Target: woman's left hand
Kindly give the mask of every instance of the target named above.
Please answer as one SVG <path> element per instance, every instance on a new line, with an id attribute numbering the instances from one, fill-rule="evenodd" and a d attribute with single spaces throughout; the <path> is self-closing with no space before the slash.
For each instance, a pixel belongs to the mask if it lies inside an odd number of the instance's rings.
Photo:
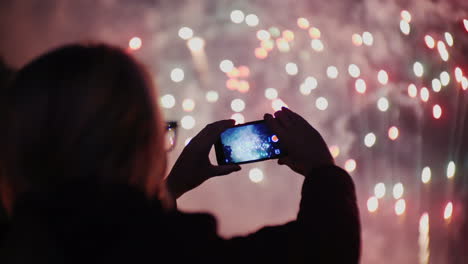
<path id="1" fill-rule="evenodd" d="M 212 177 L 226 175 L 241 169 L 240 165 L 224 165 L 218 166 L 211 164 L 209 157 L 209 153 L 212 147 L 219 137 L 222 132 L 229 128 L 234 126 L 235 120 L 221 120 L 208 125 L 196 135 L 184 149 L 172 169 L 166 180 L 166 183 L 169 191 L 175 200 L 184 194 L 184 193 L 193 189 Z"/>

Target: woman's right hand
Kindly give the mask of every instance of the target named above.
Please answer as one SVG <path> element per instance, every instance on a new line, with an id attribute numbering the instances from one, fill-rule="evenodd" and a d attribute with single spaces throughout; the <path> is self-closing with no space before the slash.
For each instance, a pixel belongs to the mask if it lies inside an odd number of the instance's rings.
<path id="1" fill-rule="evenodd" d="M 305 176 L 310 175 L 314 169 L 326 166 L 334 165 L 334 160 L 325 142 L 319 132 L 312 127 L 306 120 L 296 113 L 283 106 L 282 110 L 275 112 L 274 117 L 270 114 L 265 114 L 264 119 L 272 131 L 278 136 L 281 147 L 286 154 L 278 160 L 278 163 L 286 165 L 296 172 Z"/>

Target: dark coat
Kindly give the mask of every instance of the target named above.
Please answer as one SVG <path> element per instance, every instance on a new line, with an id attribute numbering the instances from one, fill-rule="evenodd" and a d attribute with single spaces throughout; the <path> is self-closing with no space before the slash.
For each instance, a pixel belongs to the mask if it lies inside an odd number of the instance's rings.
<path id="1" fill-rule="evenodd" d="M 327 167 L 316 171 L 305 179 L 302 190 L 302 195 L 297 220 L 278 226 L 266 227 L 245 237 L 237 237 L 230 239 L 221 239 L 216 232 L 216 220 L 209 214 L 187 214 L 174 210 L 170 211 L 164 210 L 158 201 L 148 201 L 143 194 L 126 186 L 103 186 L 87 184 L 73 184 L 56 192 L 45 194 L 29 194 L 16 203 L 8 233 L 2 240 L 0 263 L 161 263 L 333 263 L 358 263 L 360 252 L 360 226 L 354 186 L 351 177 L 339 167 Z"/>

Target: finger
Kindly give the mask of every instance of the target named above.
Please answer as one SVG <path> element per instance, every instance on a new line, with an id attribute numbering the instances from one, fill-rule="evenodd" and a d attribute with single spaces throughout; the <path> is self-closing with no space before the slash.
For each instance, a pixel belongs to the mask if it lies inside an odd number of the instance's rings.
<path id="1" fill-rule="evenodd" d="M 223 120 L 219 121 L 209 124 L 201 131 L 191 141 L 203 150 L 209 152 L 212 146 L 218 139 L 220 134 L 227 129 L 233 127 L 235 123 L 235 120 L 230 119 L 228 120 Z"/>
<path id="2" fill-rule="evenodd" d="M 272 132 L 278 135 L 281 140 L 281 136 L 285 135 L 285 131 L 284 129 L 278 121 L 270 114 L 265 114 L 264 117 L 265 122 L 266 122 L 268 127 L 272 130 Z"/>
<path id="3" fill-rule="evenodd" d="M 218 176 L 227 175 L 233 172 L 241 170 L 241 168 L 239 165 L 235 164 L 231 164 L 227 165 L 213 166 L 211 168 L 211 175 L 214 176 Z"/>
<path id="4" fill-rule="evenodd" d="M 277 111 L 275 114 L 276 119 L 277 119 L 284 128 L 290 128 L 293 124 L 294 122 L 288 114 L 284 111 Z"/>

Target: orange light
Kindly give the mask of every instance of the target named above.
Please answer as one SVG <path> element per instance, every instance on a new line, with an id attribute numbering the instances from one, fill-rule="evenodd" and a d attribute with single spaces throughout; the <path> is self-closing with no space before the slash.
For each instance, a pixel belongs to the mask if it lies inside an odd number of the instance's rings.
<path id="1" fill-rule="evenodd" d="M 399 135 L 399 131 L 397 127 L 393 126 L 389 129 L 388 134 L 388 135 L 391 140 L 395 140 L 397 139 Z"/>
<path id="2" fill-rule="evenodd" d="M 312 39 L 317 39 L 321 37 L 321 32 L 318 28 L 314 27 L 313 27 L 309 29 L 309 34 Z"/>
<path id="3" fill-rule="evenodd" d="M 340 153 L 340 150 L 338 146 L 334 145 L 332 145 L 329 149 L 329 150 L 333 157 L 334 158 L 338 157 Z"/>
<path id="4" fill-rule="evenodd" d="M 361 36 L 358 34 L 353 34 L 352 37 L 352 42 L 355 46 L 359 46 L 358 47 L 362 45 L 363 41 Z"/>
<path id="5" fill-rule="evenodd" d="M 244 93 L 248 92 L 250 88 L 250 86 L 248 82 L 244 80 L 243 80 L 241 81 L 240 81 L 238 86 L 237 89 L 239 92 Z"/>
<path id="6" fill-rule="evenodd" d="M 240 73 L 239 69 L 235 67 L 232 70 L 227 73 L 227 76 L 231 78 L 235 78 L 239 77 Z"/>
<path id="7" fill-rule="evenodd" d="M 255 50 L 255 54 L 256 58 L 261 59 L 265 59 L 268 55 L 268 53 L 266 49 L 262 48 L 256 48 Z"/>
<path id="8" fill-rule="evenodd" d="M 279 140 L 277 136 L 275 135 L 274 134 L 271 138 L 273 142 L 278 142 Z"/>
<path id="9" fill-rule="evenodd" d="M 286 31 L 283 31 L 282 35 L 284 39 L 288 42 L 290 42 L 294 40 L 294 34 L 293 32 L 289 30 L 284 30 Z"/>
<path id="10" fill-rule="evenodd" d="M 245 78 L 249 77 L 250 73 L 250 69 L 246 66 L 239 66 L 238 68 L 239 72 L 239 76 L 243 78 Z"/>
<path id="11" fill-rule="evenodd" d="M 239 86 L 239 81 L 235 79 L 228 79 L 226 82 L 226 87 L 231 90 L 237 90 Z"/>
<path id="12" fill-rule="evenodd" d="M 301 17 L 302 18 L 298 18 L 297 23 L 298 27 L 302 29 L 307 29 L 310 25 L 309 21 L 305 18 Z"/>
<path id="13" fill-rule="evenodd" d="M 274 42 L 271 40 L 265 40 L 261 42 L 261 47 L 267 51 L 271 51 L 274 47 Z"/>

